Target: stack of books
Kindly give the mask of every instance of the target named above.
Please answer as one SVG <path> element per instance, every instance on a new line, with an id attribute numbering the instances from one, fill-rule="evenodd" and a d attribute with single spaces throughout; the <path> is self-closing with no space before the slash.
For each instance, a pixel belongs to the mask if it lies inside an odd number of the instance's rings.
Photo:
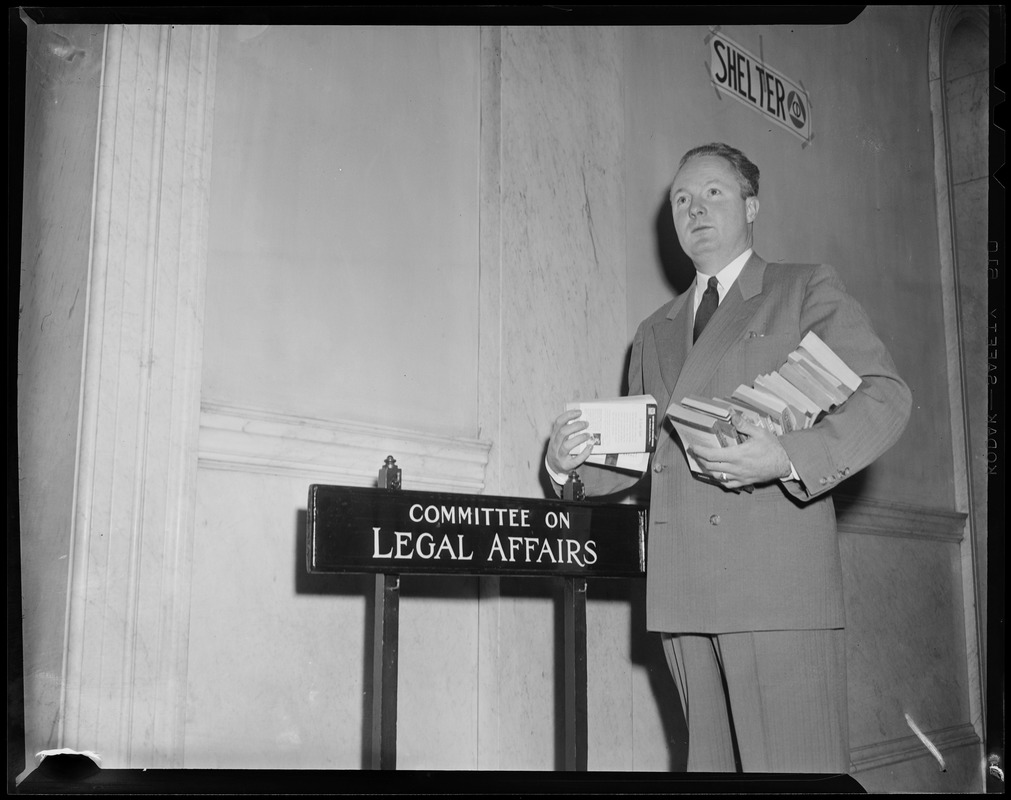
<path id="1" fill-rule="evenodd" d="M 777 371 L 757 377 L 751 386 L 742 384 L 727 398 L 706 399 L 695 395 L 689 395 L 671 405 L 667 413 L 686 448 L 690 468 L 701 478 L 715 480 L 715 476 L 700 466 L 690 453 L 691 446 L 726 447 L 745 441 L 746 436 L 737 429 L 743 420 L 778 435 L 809 428 L 824 414 L 830 413 L 846 401 L 860 385 L 862 379 L 812 331 L 806 334 L 799 345 Z"/>
<path id="2" fill-rule="evenodd" d="M 573 452 L 580 453 L 587 447 L 592 447 L 592 453 L 587 459 L 589 463 L 641 472 L 647 468 L 650 454 L 655 450 L 657 438 L 657 403 L 653 395 L 646 394 L 590 401 L 566 403 L 566 410 L 578 409 L 581 413 L 580 420 L 590 424 L 584 432 L 593 437 L 580 449 Z"/>

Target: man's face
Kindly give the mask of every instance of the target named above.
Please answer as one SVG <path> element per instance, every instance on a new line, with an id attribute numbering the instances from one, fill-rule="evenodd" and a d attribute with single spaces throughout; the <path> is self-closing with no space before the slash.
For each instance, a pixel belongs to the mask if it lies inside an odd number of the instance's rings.
<path id="1" fill-rule="evenodd" d="M 676 176 L 671 189 L 671 203 L 675 228 L 682 247 L 700 272 L 711 275 L 716 273 L 750 246 L 752 239 L 750 225 L 756 217 L 759 205 L 757 197 L 742 198 L 741 188 L 734 170 L 726 160 L 717 156 L 699 156 L 688 161 Z"/>

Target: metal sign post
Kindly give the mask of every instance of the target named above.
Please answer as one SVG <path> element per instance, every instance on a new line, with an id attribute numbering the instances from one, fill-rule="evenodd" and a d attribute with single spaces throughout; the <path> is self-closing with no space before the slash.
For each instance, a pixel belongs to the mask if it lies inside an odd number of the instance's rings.
<path id="1" fill-rule="evenodd" d="M 585 577 L 565 577 L 564 582 L 564 643 L 565 663 L 564 676 L 565 738 L 565 769 L 571 771 L 586 771 L 588 766 L 588 752 L 586 618 L 586 595 L 587 583 Z M 563 489 L 563 499 L 576 502 L 585 499 L 583 487 L 577 473 L 572 471 Z"/>
<path id="2" fill-rule="evenodd" d="M 376 574 L 375 579 L 373 632 L 372 756 L 372 769 L 396 769 L 399 607 L 400 576 L 396 574 Z M 388 456 L 383 467 L 379 470 L 378 488 L 398 492 L 401 488 L 401 471 L 392 456 Z"/>

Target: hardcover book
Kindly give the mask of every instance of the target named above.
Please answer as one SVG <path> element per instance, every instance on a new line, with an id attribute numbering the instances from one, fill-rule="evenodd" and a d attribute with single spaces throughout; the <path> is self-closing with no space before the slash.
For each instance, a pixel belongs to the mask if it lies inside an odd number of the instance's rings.
<path id="1" fill-rule="evenodd" d="M 743 422 L 769 430 L 777 436 L 812 427 L 823 415 L 831 413 L 844 403 L 861 383 L 860 377 L 826 344 L 813 331 L 809 331 L 779 369 L 767 374 L 756 376 L 752 386 L 742 384 L 727 398 L 706 398 L 696 395 L 687 395 L 679 402 L 672 402 L 667 414 L 682 441 L 690 468 L 701 479 L 718 483 L 716 476 L 702 467 L 692 455 L 692 447 L 728 447 L 747 439 L 739 429 Z"/>

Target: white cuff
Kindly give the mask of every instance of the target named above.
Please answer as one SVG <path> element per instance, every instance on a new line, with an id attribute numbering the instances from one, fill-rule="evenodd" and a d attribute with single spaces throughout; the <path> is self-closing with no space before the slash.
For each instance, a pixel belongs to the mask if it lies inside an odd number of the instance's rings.
<path id="1" fill-rule="evenodd" d="M 568 481 L 568 474 L 560 474 L 556 472 L 548 465 L 546 456 L 545 458 L 545 468 L 549 475 L 556 484 L 563 487 Z"/>

